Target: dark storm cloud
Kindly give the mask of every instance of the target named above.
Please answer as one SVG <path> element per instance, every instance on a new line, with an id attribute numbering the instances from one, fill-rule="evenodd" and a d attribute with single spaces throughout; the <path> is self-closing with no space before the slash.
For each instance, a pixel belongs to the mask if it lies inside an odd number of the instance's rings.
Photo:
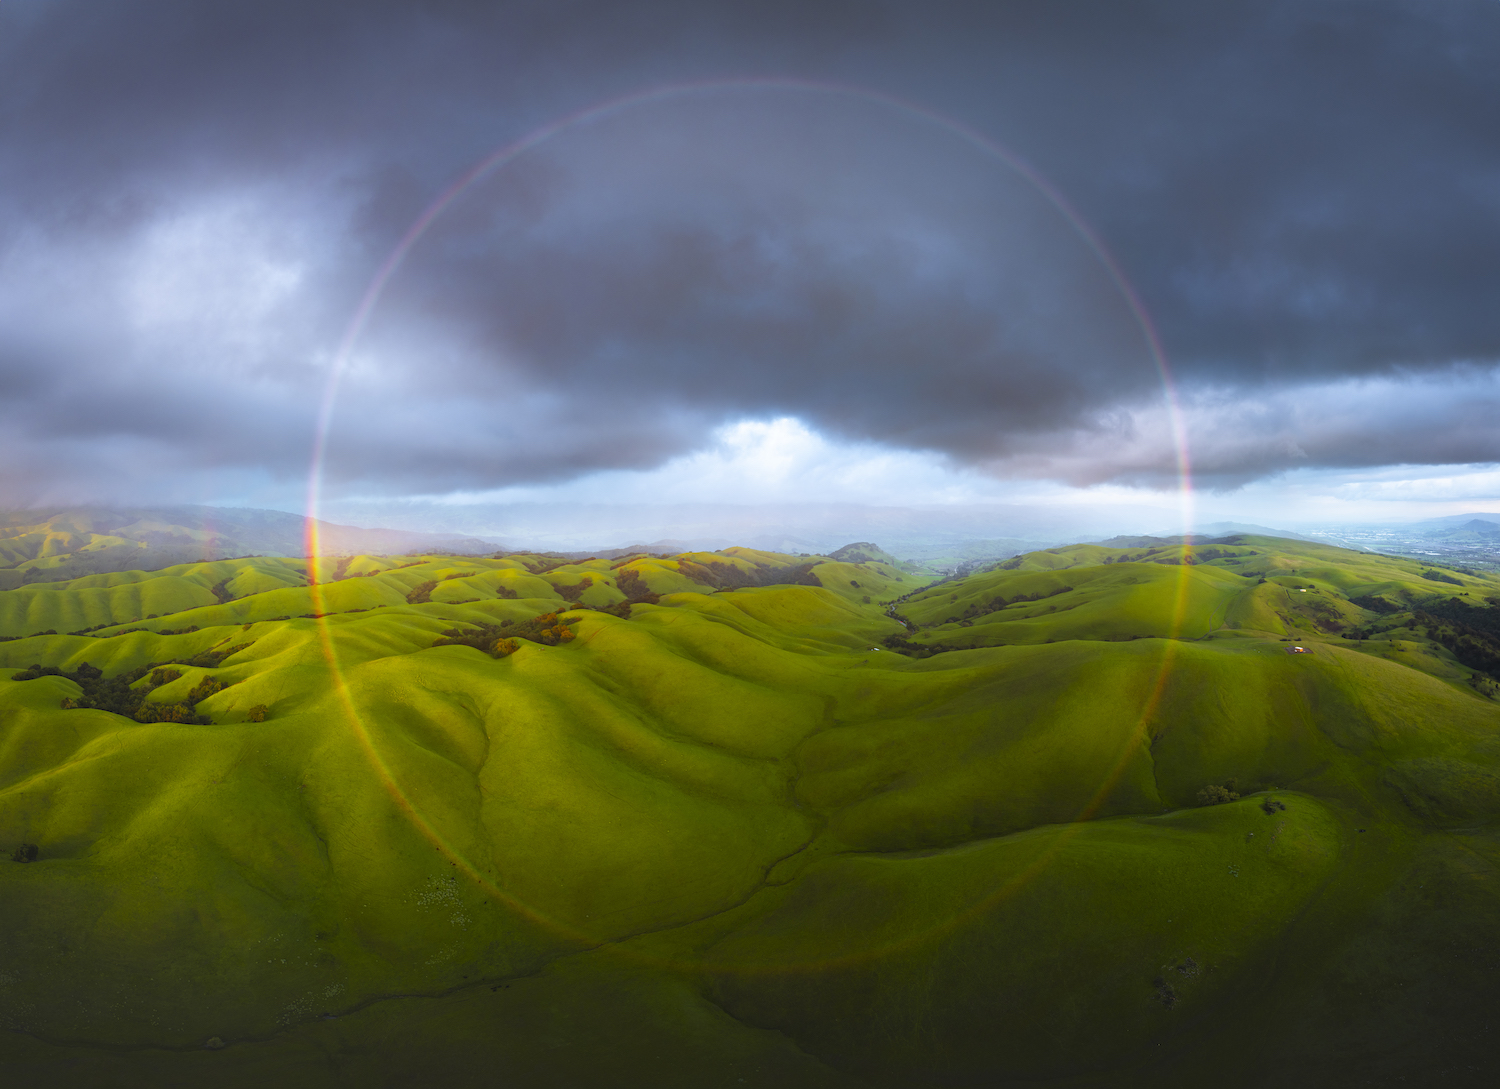
<path id="1" fill-rule="evenodd" d="M 1198 462 L 1223 485 L 1294 467 L 1500 459 L 1500 415 L 1483 411 L 1500 347 L 1500 9 L 1491 3 L 851 3 L 75 2 L 22 2 L 0 6 L 0 502 L 82 497 L 192 498 L 282 487 L 305 473 L 319 399 L 340 335 L 373 271 L 410 223 L 452 179 L 492 149 L 585 106 L 655 85 L 755 75 L 859 84 L 933 108 L 1014 148 L 1060 188 L 1112 249 L 1158 323 L 1180 380 Z M 571 129 L 477 184 L 444 214 L 395 276 L 343 383 L 329 465 L 333 483 L 403 492 L 559 480 L 600 467 L 647 467 L 701 443 L 719 423 L 746 416 L 797 415 L 830 434 L 941 452 L 959 462 L 1083 483 L 1169 479 L 1173 463 L 1155 369 L 1103 266 L 1041 194 L 986 153 L 901 110 L 817 91 L 721 89 L 636 107 Z"/>

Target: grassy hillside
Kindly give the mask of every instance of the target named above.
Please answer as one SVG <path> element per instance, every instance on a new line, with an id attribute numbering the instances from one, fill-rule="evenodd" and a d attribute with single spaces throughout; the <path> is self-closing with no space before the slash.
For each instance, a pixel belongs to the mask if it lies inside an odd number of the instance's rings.
<path id="1" fill-rule="evenodd" d="M 546 557 L 371 556 L 227 560 L 28 584 L 0 594 L 0 1021 L 8 1029 L 0 1070 L 12 1084 L 546 1086 L 1272 1085 L 1454 1084 L 1497 1059 L 1487 1012 L 1500 997 L 1500 654 L 1500 582 L 1312 543 L 1246 537 L 1182 550 L 1076 546 L 1028 554 L 967 578 L 932 582 L 866 545 L 832 559 L 742 550 L 565 563 Z"/>

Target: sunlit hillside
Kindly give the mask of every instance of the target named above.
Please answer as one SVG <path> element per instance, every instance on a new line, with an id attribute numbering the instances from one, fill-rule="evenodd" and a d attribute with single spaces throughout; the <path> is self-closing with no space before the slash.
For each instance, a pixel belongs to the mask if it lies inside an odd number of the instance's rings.
<path id="1" fill-rule="evenodd" d="M 1079 545 L 1027 554 L 964 578 L 937 580 L 865 544 L 817 558 L 742 550 L 570 562 L 535 555 L 248 558 L 30 582 L 0 596 L 0 901 L 0 1015 L 13 1084 L 181 1085 L 883 1086 L 1351 1085 L 1407 1072 L 1464 1071 L 1487 1052 L 1500 948 L 1500 580 L 1283 538 L 1233 537 L 1188 548 Z"/>

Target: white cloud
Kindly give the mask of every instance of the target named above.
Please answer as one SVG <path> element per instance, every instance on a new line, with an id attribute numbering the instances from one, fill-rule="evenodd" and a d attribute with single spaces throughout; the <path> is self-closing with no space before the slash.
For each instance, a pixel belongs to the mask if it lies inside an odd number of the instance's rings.
<path id="1" fill-rule="evenodd" d="M 845 444 L 831 441 L 791 416 L 766 420 L 739 420 L 716 429 L 710 447 L 671 460 L 656 469 L 604 471 L 554 486 L 528 486 L 449 494 L 443 501 L 456 504 L 539 502 L 631 503 L 782 503 L 835 502 L 897 505 L 999 501 L 1015 489 L 973 470 L 953 468 L 945 458 L 931 453 L 901 450 L 870 443 Z"/>
<path id="2" fill-rule="evenodd" d="M 258 339 L 304 280 L 304 267 L 285 237 L 284 214 L 244 195 L 201 205 L 153 223 L 139 241 L 125 289 L 136 325 L 146 331 L 180 335 L 210 328 L 233 340 Z"/>
<path id="3" fill-rule="evenodd" d="M 913 507 L 1006 504 L 1096 510 L 1105 521 L 1126 519 L 1133 508 L 1178 510 L 1176 521 L 1251 520 L 1277 526 L 1332 521 L 1403 521 L 1479 509 L 1500 509 L 1500 468 L 1495 465 L 1400 466 L 1375 469 L 1292 469 L 1234 490 L 1182 494 L 1179 490 L 1108 484 L 1079 487 L 1043 480 L 1005 479 L 956 464 L 939 455 L 829 439 L 792 416 L 766 420 L 742 420 L 719 428 L 710 447 L 672 460 L 654 470 L 598 472 L 567 483 L 412 497 L 456 506 L 490 504 L 755 504 L 840 503 Z M 1116 453 L 1155 465 L 1170 447 L 1163 411 L 1141 414 L 1123 430 L 1134 434 L 1139 448 Z M 1275 413 L 1277 406 L 1236 404 L 1225 399 L 1207 405 L 1190 402 L 1186 409 L 1192 431 L 1204 434 L 1216 426 L 1233 427 L 1235 415 Z M 1326 398 L 1348 392 L 1318 388 L 1287 394 L 1288 400 L 1306 402 L 1305 421 Z M 1248 443 L 1252 435 L 1210 435 L 1209 443 Z M 1265 438 L 1284 451 L 1289 438 L 1283 433 Z"/>

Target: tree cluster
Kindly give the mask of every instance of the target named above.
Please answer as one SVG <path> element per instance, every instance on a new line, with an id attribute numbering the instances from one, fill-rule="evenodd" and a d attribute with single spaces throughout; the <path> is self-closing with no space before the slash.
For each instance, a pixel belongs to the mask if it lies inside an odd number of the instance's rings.
<path id="1" fill-rule="evenodd" d="M 586 575 L 581 578 L 580 582 L 573 584 L 554 584 L 553 589 L 565 600 L 571 603 L 577 603 L 581 598 L 583 593 L 594 585 L 594 581 L 592 577 Z"/>
<path id="2" fill-rule="evenodd" d="M 1222 804 L 1238 800 L 1240 796 L 1232 787 L 1236 784 L 1232 782 L 1222 785 L 1212 784 L 1204 787 L 1197 792 L 1197 805 L 1202 806 L 1208 806 Z"/>
<path id="3" fill-rule="evenodd" d="M 519 639 L 547 646 L 557 646 L 571 641 L 576 635 L 556 613 L 546 613 L 528 620 L 518 621 L 504 620 L 499 625 L 483 624 L 467 628 L 454 628 L 445 630 L 432 646 L 455 645 L 468 646 L 497 658 L 504 658 L 519 649 Z"/>
<path id="4" fill-rule="evenodd" d="M 888 649 L 912 658 L 922 659 L 961 648 L 937 645 L 919 644 L 911 641 L 900 635 L 893 634 L 884 638 L 882 642 Z"/>
<path id="5" fill-rule="evenodd" d="M 65 672 L 53 666 L 34 665 L 12 676 L 12 680 L 25 681 L 47 676 L 58 676 L 74 681 L 82 690 L 81 698 L 64 698 L 62 709 L 98 709 L 144 722 L 170 721 L 208 725 L 212 720 L 197 714 L 194 705 L 200 700 L 226 687 L 222 682 L 206 679 L 193 689 L 187 700 L 173 704 L 150 703 L 146 697 L 153 689 L 181 677 L 181 671 L 163 668 L 161 663 L 149 664 L 108 679 L 98 668 L 84 661 L 73 672 Z M 148 684 L 141 688 L 131 687 L 144 677 L 149 677 Z"/>
<path id="6" fill-rule="evenodd" d="M 1466 618 L 1478 622 L 1473 624 L 1426 611 L 1416 611 L 1414 619 L 1423 625 L 1426 636 L 1448 649 L 1461 664 L 1500 681 L 1500 608 L 1471 608 Z M 1451 616 L 1458 610 L 1453 606 L 1435 606 Z"/>
<path id="7" fill-rule="evenodd" d="M 821 587 L 823 582 L 812 571 L 813 563 L 794 565 L 757 567 L 747 571 L 731 564 L 708 560 L 698 562 L 679 559 L 679 568 L 683 574 L 696 582 L 727 590 L 778 585 L 803 585 Z"/>
<path id="8" fill-rule="evenodd" d="M 1388 615 L 1402 611 L 1402 607 L 1374 594 L 1349 598 L 1351 603 L 1363 609 L 1382 615 Z"/>
<path id="9" fill-rule="evenodd" d="M 971 603 L 962 613 L 950 616 L 942 623 L 960 623 L 993 613 L 1014 604 L 1038 601 L 1070 592 L 1075 588 L 1068 586 L 1061 586 L 1045 593 L 1039 592 L 1021 595 L 1008 599 L 1002 595 L 998 595 L 983 603 L 977 602 Z"/>
<path id="10" fill-rule="evenodd" d="M 633 604 L 659 604 L 660 595 L 652 591 L 638 572 L 631 570 L 619 570 L 616 575 L 616 587 L 626 596 L 624 601 L 602 610 L 628 620 Z"/>

